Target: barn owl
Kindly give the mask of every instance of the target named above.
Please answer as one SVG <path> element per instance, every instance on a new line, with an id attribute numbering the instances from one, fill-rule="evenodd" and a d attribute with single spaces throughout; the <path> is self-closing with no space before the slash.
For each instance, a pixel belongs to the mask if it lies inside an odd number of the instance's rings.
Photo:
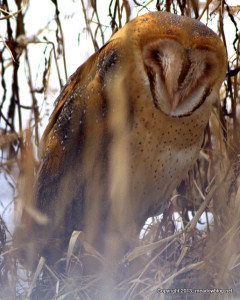
<path id="1" fill-rule="evenodd" d="M 103 254 L 110 256 L 113 260 L 122 256 L 131 246 L 132 241 L 137 239 L 139 233 L 147 218 L 159 214 L 164 208 L 164 204 L 198 156 L 203 139 L 204 130 L 209 120 L 212 104 L 217 101 L 219 89 L 224 78 L 226 69 L 226 54 L 224 46 L 219 37 L 211 30 L 199 21 L 165 12 L 151 12 L 135 18 L 114 34 L 108 42 L 85 62 L 69 79 L 56 101 L 56 105 L 41 141 L 40 150 L 40 164 L 34 189 L 33 207 L 48 217 L 48 225 L 42 226 L 29 216 L 27 212 L 23 212 L 21 234 L 15 234 L 21 242 L 36 240 L 36 252 L 56 260 L 66 247 L 73 230 L 84 231 L 85 240 Z"/>

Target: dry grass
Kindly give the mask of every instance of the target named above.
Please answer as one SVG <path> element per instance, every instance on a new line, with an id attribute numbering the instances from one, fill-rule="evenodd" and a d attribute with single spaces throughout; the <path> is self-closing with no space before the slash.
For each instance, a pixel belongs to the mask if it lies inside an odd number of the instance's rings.
<path id="1" fill-rule="evenodd" d="M 61 262 L 65 269 L 65 274 L 59 273 L 41 258 L 35 271 L 31 272 L 22 267 L 16 255 L 16 251 L 11 243 L 11 235 L 2 217 L 0 215 L 0 299 L 154 299 L 172 300 L 177 299 L 239 299 L 240 295 L 240 123 L 240 100 L 239 35 L 239 6 L 229 6 L 223 1 L 200 1 L 199 6 L 196 1 L 186 1 L 185 5 L 178 1 L 166 1 L 162 5 L 159 1 L 155 1 L 158 9 L 164 9 L 201 18 L 203 9 L 207 12 L 207 20 L 216 18 L 219 22 L 219 33 L 224 42 L 227 34 L 223 25 L 226 19 L 231 20 L 237 35 L 232 37 L 232 43 L 235 53 L 229 58 L 228 73 L 220 94 L 220 105 L 214 107 L 209 125 L 205 132 L 205 142 L 200 156 L 187 177 L 175 191 L 163 216 L 154 218 L 142 229 L 140 245 L 127 254 L 111 275 L 113 282 L 108 282 L 98 274 L 87 276 L 82 275 L 83 263 L 87 256 L 101 265 L 105 263 L 105 259 L 85 241 L 83 232 L 74 232 L 70 241 L 67 255 Z M 0 166 L 2 174 L 12 179 L 11 184 L 18 182 L 14 187 L 17 191 L 16 198 L 24 198 L 26 208 L 31 198 L 34 170 L 37 166 L 32 149 L 39 144 L 39 105 L 30 77 L 29 84 L 32 95 L 32 105 L 33 119 L 29 131 L 24 131 L 21 117 L 24 107 L 20 105 L 18 81 L 13 77 L 12 93 L 16 96 L 15 101 L 9 100 L 9 108 L 7 117 L 3 112 L 3 103 L 8 100 L 3 96 L 0 108 L 1 118 L 0 138 L 1 158 Z M 87 25 L 94 47 L 98 49 L 97 38 L 100 34 L 104 43 L 104 32 L 94 3 L 98 1 L 91 1 L 89 8 L 84 7 Z M 123 25 L 123 11 L 129 19 L 130 9 L 128 1 L 115 1 L 111 4 L 111 22 L 112 30 Z M 17 64 L 19 64 L 19 53 L 27 53 L 27 46 L 17 46 L 12 42 L 18 38 L 9 35 L 5 41 L 14 58 L 13 73 L 17 71 Z M 191 293 L 190 289 L 221 289 L 226 293 Z M 50 57 L 43 74 L 43 94 L 48 84 L 48 74 L 50 67 Z M 1 51 L 3 88 L 5 83 L 4 70 L 5 62 L 2 55 L 4 46 Z M 168 289 L 180 289 L 182 293 L 163 294 Z M 21 11 L 16 20 L 21 26 L 24 15 Z M 96 32 L 92 31 L 94 16 L 98 21 Z M 35 210 L 29 212 L 44 222 Z M 136 264 L 141 264 L 141 269 L 134 273 Z M 56 22 L 61 29 L 60 19 L 56 18 Z M 18 34 L 25 34 L 23 26 Z M 92 21 L 86 18 L 92 13 Z M 145 2 L 146 7 L 153 1 Z M 135 1 L 136 6 L 143 1 Z M 64 43 L 60 37 L 58 43 Z M 60 29 L 60 35 L 64 34 Z M 64 55 L 64 50 L 60 55 Z"/>

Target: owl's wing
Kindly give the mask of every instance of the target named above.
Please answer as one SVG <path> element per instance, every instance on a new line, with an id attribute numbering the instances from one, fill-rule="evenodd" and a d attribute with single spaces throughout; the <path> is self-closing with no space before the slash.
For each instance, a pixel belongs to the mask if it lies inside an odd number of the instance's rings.
<path id="1" fill-rule="evenodd" d="M 103 93 L 104 77 L 114 64 L 116 60 L 116 51 L 118 44 L 118 40 L 111 40 L 98 51 L 94 54 L 81 66 L 76 71 L 69 79 L 56 101 L 56 105 L 45 131 L 42 137 L 39 149 L 40 163 L 35 182 L 33 203 L 39 211 L 50 216 L 50 227 L 54 228 L 54 224 L 57 225 L 65 214 L 67 222 L 71 224 L 72 220 L 78 220 L 82 217 L 84 202 L 84 173 L 88 169 L 83 158 L 87 150 L 88 163 L 93 165 L 99 157 L 97 151 L 102 151 L 98 149 L 97 145 L 102 143 L 103 138 L 104 116 L 96 127 L 95 117 L 104 115 L 102 112 L 104 97 Z M 70 235 L 75 225 L 70 224 L 62 224 L 65 229 L 69 228 Z M 87 144 L 96 146 L 91 148 Z M 81 220 L 77 226 L 81 226 Z"/>
<path id="2" fill-rule="evenodd" d="M 47 139 L 49 134 L 53 128 L 65 104 L 71 97 L 75 92 L 77 88 L 84 85 L 87 80 L 88 75 L 94 72 L 96 68 L 96 63 L 99 58 L 99 56 L 106 48 L 113 41 L 109 41 L 98 50 L 98 51 L 88 58 L 88 60 L 82 65 L 71 75 L 66 84 L 63 88 L 60 94 L 55 101 L 55 107 L 50 117 L 50 119 L 41 139 L 40 150 L 41 150 L 45 143 Z M 73 99 L 76 101 L 81 101 L 81 96 L 77 99 Z"/>

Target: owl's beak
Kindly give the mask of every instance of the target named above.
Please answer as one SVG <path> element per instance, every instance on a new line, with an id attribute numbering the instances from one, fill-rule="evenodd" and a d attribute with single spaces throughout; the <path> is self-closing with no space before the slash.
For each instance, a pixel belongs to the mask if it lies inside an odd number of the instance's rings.
<path id="1" fill-rule="evenodd" d="M 173 96 L 170 101 L 171 101 L 171 107 L 173 111 L 176 109 L 180 102 L 181 96 L 180 98 L 180 93 L 177 91 Z"/>

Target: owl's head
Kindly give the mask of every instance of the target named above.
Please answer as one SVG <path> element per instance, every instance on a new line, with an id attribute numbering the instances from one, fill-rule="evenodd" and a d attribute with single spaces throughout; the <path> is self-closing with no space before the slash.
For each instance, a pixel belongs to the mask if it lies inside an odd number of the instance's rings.
<path id="1" fill-rule="evenodd" d="M 124 28 L 114 35 L 112 39 L 119 38 L 127 42 L 128 56 L 131 57 L 131 53 L 135 53 L 132 59 L 139 70 L 142 68 L 142 73 L 145 78 L 145 81 L 151 92 L 154 105 L 167 115 L 175 117 L 189 115 L 204 103 L 214 103 L 217 99 L 220 86 L 224 78 L 226 70 L 226 50 L 220 38 L 210 29 L 199 21 L 185 17 L 175 15 L 165 12 L 155 12 L 143 15 L 128 23 Z"/>

